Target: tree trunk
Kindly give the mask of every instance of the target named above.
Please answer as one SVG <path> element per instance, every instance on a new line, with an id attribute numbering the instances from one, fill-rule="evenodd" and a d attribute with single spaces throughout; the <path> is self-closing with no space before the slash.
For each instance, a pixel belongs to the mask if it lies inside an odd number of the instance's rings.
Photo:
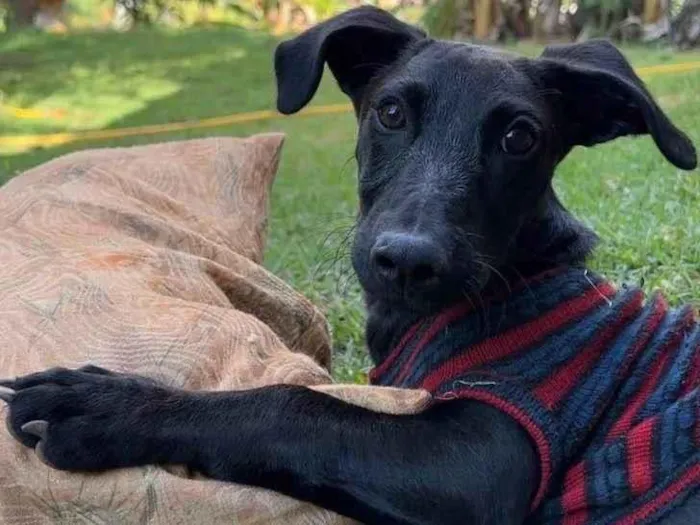
<path id="1" fill-rule="evenodd" d="M 532 28 L 529 19 L 529 14 L 530 0 L 517 0 L 519 7 L 516 23 L 517 30 L 517 34 L 519 38 L 524 38 L 532 36 Z"/>
<path id="2" fill-rule="evenodd" d="M 533 35 L 539 41 L 545 42 L 554 38 L 558 32 L 559 26 L 559 14 L 561 6 L 561 0 L 540 0 L 534 22 Z"/>
<path id="3" fill-rule="evenodd" d="M 547 9 L 545 12 L 543 27 L 545 33 L 550 39 L 557 35 L 559 24 L 559 17 L 561 6 L 561 0 L 549 0 Z"/>
<path id="4" fill-rule="evenodd" d="M 475 0 L 474 4 L 474 14 L 475 18 L 474 29 L 474 37 L 479 40 L 485 40 L 490 36 L 492 21 L 492 0 Z"/>
<path id="5" fill-rule="evenodd" d="M 8 0 L 9 15 L 8 22 L 8 29 L 17 29 L 31 27 L 39 8 L 39 0 Z"/>
<path id="6" fill-rule="evenodd" d="M 66 26 L 63 19 L 63 12 L 65 4 L 65 0 L 39 0 L 39 8 L 34 20 L 34 25 L 43 30 L 55 32 L 63 32 L 67 30 Z"/>
<path id="7" fill-rule="evenodd" d="M 674 45 L 682 49 L 687 49 L 693 47 L 700 46 L 700 0 L 686 0 L 681 11 L 671 24 L 671 34 Z"/>
<path id="8" fill-rule="evenodd" d="M 506 35 L 516 38 L 525 38 L 531 36 L 529 20 L 529 11 L 530 0 L 505 0 L 501 6 L 501 11 L 504 22 L 504 31 L 505 35 L 501 38 L 506 38 Z"/>
<path id="9" fill-rule="evenodd" d="M 662 15 L 661 4 L 660 0 L 644 0 L 643 16 L 642 18 L 644 24 L 650 24 L 658 22 Z"/>
<path id="10" fill-rule="evenodd" d="M 492 0 L 492 5 L 493 21 L 489 38 L 489 40 L 502 42 L 505 41 L 506 36 L 506 23 L 502 8 L 501 0 Z"/>
<path id="11" fill-rule="evenodd" d="M 140 25 L 150 25 L 152 22 L 145 8 L 145 0 L 115 0 L 114 5 L 113 26 L 125 29 Z"/>
<path id="12" fill-rule="evenodd" d="M 293 14 L 293 10 L 294 6 L 291 0 L 278 0 L 276 3 L 276 9 L 272 9 L 269 13 L 268 22 L 272 22 L 273 26 L 273 34 L 280 35 L 286 32 L 291 25 Z"/>

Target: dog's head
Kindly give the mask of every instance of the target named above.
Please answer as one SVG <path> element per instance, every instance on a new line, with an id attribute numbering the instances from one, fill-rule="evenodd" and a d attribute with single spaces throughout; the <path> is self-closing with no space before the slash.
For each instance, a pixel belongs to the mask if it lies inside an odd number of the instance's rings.
<path id="1" fill-rule="evenodd" d="M 590 146 L 627 135 L 650 134 L 663 156 L 680 169 L 694 169 L 697 157 L 691 141 L 668 120 L 620 52 L 606 41 L 550 47 L 537 59 L 526 59 L 485 47 L 430 39 L 417 29 L 376 8 L 362 6 L 331 19 L 278 46 L 275 59 L 278 88 L 278 110 L 287 114 L 296 112 L 308 103 L 317 89 L 326 63 L 354 106 L 360 126 L 356 154 L 359 170 L 360 214 L 352 261 L 369 300 L 412 309 L 434 309 L 468 292 L 478 292 L 502 269 L 531 265 L 581 262 L 593 247 L 595 236 L 565 212 L 552 192 L 551 181 L 556 166 L 575 145 Z"/>

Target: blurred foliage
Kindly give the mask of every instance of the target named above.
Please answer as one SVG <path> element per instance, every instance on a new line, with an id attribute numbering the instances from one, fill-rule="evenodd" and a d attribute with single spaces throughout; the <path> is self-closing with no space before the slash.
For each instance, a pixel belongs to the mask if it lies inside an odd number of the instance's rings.
<path id="1" fill-rule="evenodd" d="M 61 17 L 71 29 L 100 28 L 112 27 L 116 29 L 127 29 L 139 25 L 160 25 L 168 27 L 188 27 L 204 24 L 225 24 L 245 27 L 268 28 L 279 26 L 303 27 L 328 17 L 351 6 L 347 0 L 65 0 Z M 0 31 L 6 29 L 5 23 L 10 14 L 9 3 L 13 0 L 0 0 Z M 40 9 L 39 4 L 41 0 L 29 0 L 37 3 L 37 13 Z"/>
<path id="2" fill-rule="evenodd" d="M 425 11 L 422 21 L 425 26 L 432 35 L 446 37 L 455 35 L 458 30 L 459 11 L 464 8 L 462 0 L 451 0 L 447 1 L 441 0 L 430 2 Z"/>
<path id="3" fill-rule="evenodd" d="M 191 27 L 201 25 L 230 25 L 280 34 L 302 30 L 341 11 L 363 4 L 372 4 L 389 10 L 411 23 L 420 23 L 434 36 L 450 38 L 479 38 L 503 43 L 526 38 L 541 40 L 569 40 L 603 36 L 623 40 L 642 40 L 645 30 L 641 21 L 650 21 L 646 10 L 651 5 L 655 13 L 653 23 L 675 20 L 683 5 L 694 0 L 566 0 L 0 0 L 0 33 L 9 27 L 8 21 L 19 18 L 9 16 L 13 10 L 27 12 L 26 6 L 55 4 L 63 1 L 64 7 L 53 24 L 45 16 L 40 27 L 49 31 L 60 25 L 60 31 L 102 28 L 127 30 L 137 26 L 157 25 L 172 28 Z M 670 36 L 662 32 L 661 38 Z"/>
<path id="4" fill-rule="evenodd" d="M 632 41 L 676 43 L 668 31 L 670 21 L 677 26 L 682 9 L 700 0 L 469 0 L 426 0 L 422 21 L 432 35 L 453 38 L 474 38 L 476 22 L 481 16 L 488 17 L 487 24 L 491 28 L 487 40 L 505 42 L 527 38 L 545 41 L 560 40 L 583 40 L 594 37 L 605 37 L 627 42 Z M 686 28 L 692 41 L 688 47 L 700 44 L 700 37 L 691 29 Z M 700 13 L 694 19 L 687 22 L 686 27 L 697 27 L 700 23 Z"/>
<path id="5" fill-rule="evenodd" d="M 114 0 L 115 18 L 123 17 L 122 26 L 145 24 L 150 25 L 158 23 L 169 26 L 191 26 L 204 23 L 222 23 L 247 27 L 254 26 L 304 26 L 328 17 L 347 7 L 348 3 L 342 0 Z"/>
<path id="6" fill-rule="evenodd" d="M 114 8 L 114 25 L 119 28 L 127 28 L 133 25 L 152 25 L 156 23 L 169 26 L 190 26 L 202 21 L 207 21 L 211 18 L 219 19 L 215 21 L 238 23 L 255 20 L 255 12 L 244 2 L 234 2 L 226 0 L 116 0 Z"/>

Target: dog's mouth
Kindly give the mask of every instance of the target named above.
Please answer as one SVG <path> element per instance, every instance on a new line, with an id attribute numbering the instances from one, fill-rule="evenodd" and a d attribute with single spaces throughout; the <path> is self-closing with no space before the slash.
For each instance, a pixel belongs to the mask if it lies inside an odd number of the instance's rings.
<path id="1" fill-rule="evenodd" d="M 384 307 L 423 316 L 432 315 L 447 307 L 459 302 L 467 302 L 477 306 L 493 274 L 488 268 L 476 264 L 472 264 L 467 267 L 437 276 L 432 276 L 428 279 L 422 279 L 419 283 L 413 282 L 409 279 L 399 279 L 388 282 L 381 276 L 365 268 L 357 270 L 358 277 L 368 302 L 375 303 L 381 303 Z"/>

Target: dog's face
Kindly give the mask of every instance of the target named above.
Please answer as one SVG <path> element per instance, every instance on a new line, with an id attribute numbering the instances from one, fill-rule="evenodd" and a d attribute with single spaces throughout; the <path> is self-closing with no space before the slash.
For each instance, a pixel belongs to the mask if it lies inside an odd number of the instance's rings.
<path id="1" fill-rule="evenodd" d="M 353 254 L 354 267 L 366 291 L 395 301 L 425 305 L 483 288 L 494 270 L 506 262 L 509 248 L 525 217 L 536 205 L 547 186 L 558 158 L 556 136 L 552 131 L 553 116 L 537 86 L 505 56 L 485 48 L 445 42 L 436 42 L 420 47 L 375 80 L 361 103 L 357 153 L 361 210 Z"/>
<path id="2" fill-rule="evenodd" d="M 623 135 L 650 134 L 669 161 L 686 170 L 696 167 L 695 151 L 688 138 L 675 128 L 654 102 L 623 57 L 612 45 L 602 41 L 550 48 L 537 60 L 511 56 L 493 49 L 459 43 L 430 40 L 421 32 L 378 9 L 366 7 L 349 11 L 279 46 L 276 57 L 280 112 L 295 113 L 313 97 L 326 62 L 345 93 L 352 99 L 360 125 L 356 153 L 359 169 L 360 212 L 352 263 L 369 298 L 411 310 L 431 310 L 471 292 L 478 292 L 502 269 L 555 255 L 552 240 L 563 233 L 556 231 L 566 221 L 565 212 L 557 203 L 550 186 L 555 167 L 574 146 L 598 144 Z"/>

